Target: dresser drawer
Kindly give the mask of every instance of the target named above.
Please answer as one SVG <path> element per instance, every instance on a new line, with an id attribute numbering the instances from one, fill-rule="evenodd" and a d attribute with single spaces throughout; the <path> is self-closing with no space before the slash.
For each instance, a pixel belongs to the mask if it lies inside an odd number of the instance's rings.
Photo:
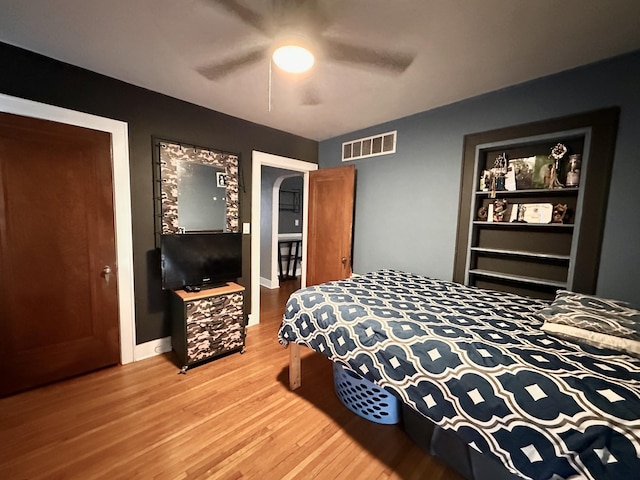
<path id="1" fill-rule="evenodd" d="M 214 296 L 192 301 L 185 302 L 186 316 L 186 320 L 187 324 L 194 322 L 198 322 L 212 318 L 236 317 L 238 314 L 242 315 L 243 309 L 243 294 L 239 292 L 230 294 Z"/>
<path id="2" fill-rule="evenodd" d="M 192 323 L 187 326 L 187 355 L 189 363 L 203 360 L 215 355 L 239 348 L 243 347 L 243 335 L 244 327 L 241 317 L 240 320 L 230 324 L 215 321 L 209 322 L 205 321 Z"/>

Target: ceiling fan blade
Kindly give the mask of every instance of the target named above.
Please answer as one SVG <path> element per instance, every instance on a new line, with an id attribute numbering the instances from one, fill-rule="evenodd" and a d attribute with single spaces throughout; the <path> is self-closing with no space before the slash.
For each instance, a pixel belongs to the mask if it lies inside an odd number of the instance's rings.
<path id="1" fill-rule="evenodd" d="M 316 85 L 310 84 L 303 88 L 301 99 L 301 105 L 306 106 L 316 106 L 322 103 L 320 94 L 318 89 Z"/>
<path id="2" fill-rule="evenodd" d="M 318 0 L 274 0 L 273 7 L 275 16 L 278 20 L 278 23 L 286 28 L 292 27 L 296 30 L 302 30 L 309 34 L 318 35 L 330 25 L 330 21 L 327 14 L 326 10 L 319 4 Z"/>
<path id="3" fill-rule="evenodd" d="M 218 63 L 198 68 L 197 71 L 205 77 L 211 80 L 217 80 L 239 69 L 257 62 L 266 57 L 268 49 L 267 47 L 259 47 L 261 48 L 254 49 L 235 57 L 233 57 Z"/>
<path id="4" fill-rule="evenodd" d="M 399 74 L 403 72 L 410 66 L 416 56 L 408 53 L 396 52 L 392 52 L 380 50 L 348 44 L 336 40 L 324 38 L 323 42 L 323 46 L 325 54 L 331 60 L 348 63 L 358 64 L 366 66 L 384 69 L 392 73 Z"/>
<path id="5" fill-rule="evenodd" d="M 246 24 L 251 26 L 257 30 L 268 36 L 271 36 L 271 30 L 269 21 L 265 17 L 246 7 L 235 0 L 208 0 L 219 5 L 237 17 Z"/>

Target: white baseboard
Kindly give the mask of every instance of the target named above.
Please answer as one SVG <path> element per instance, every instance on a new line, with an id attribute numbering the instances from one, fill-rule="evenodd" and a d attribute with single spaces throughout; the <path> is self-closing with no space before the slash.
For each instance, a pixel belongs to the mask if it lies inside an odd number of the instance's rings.
<path id="1" fill-rule="evenodd" d="M 270 289 L 277 289 L 280 287 L 278 279 L 272 280 L 264 277 L 260 277 L 260 285 Z"/>
<path id="2" fill-rule="evenodd" d="M 158 355 L 171 351 L 171 337 L 166 337 L 154 340 L 141 344 L 136 345 L 134 351 L 134 361 L 138 361 Z"/>

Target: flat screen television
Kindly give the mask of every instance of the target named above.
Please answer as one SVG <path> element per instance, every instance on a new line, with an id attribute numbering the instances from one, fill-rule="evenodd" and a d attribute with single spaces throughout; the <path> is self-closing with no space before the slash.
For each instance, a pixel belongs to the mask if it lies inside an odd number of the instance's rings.
<path id="1" fill-rule="evenodd" d="M 241 233 L 188 233 L 184 234 L 167 234 L 161 235 L 161 255 L 162 289 L 182 289 L 186 287 L 211 287 L 223 284 L 229 281 L 234 281 L 242 275 L 242 242 Z"/>

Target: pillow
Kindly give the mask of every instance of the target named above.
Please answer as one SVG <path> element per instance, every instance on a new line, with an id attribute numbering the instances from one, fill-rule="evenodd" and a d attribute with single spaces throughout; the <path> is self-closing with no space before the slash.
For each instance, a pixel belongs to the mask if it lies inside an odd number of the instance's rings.
<path id="1" fill-rule="evenodd" d="M 640 356 L 640 312 L 628 303 L 564 290 L 560 290 L 551 304 L 538 312 L 544 321 L 542 330 L 561 336 L 599 347 L 610 348 Z"/>

